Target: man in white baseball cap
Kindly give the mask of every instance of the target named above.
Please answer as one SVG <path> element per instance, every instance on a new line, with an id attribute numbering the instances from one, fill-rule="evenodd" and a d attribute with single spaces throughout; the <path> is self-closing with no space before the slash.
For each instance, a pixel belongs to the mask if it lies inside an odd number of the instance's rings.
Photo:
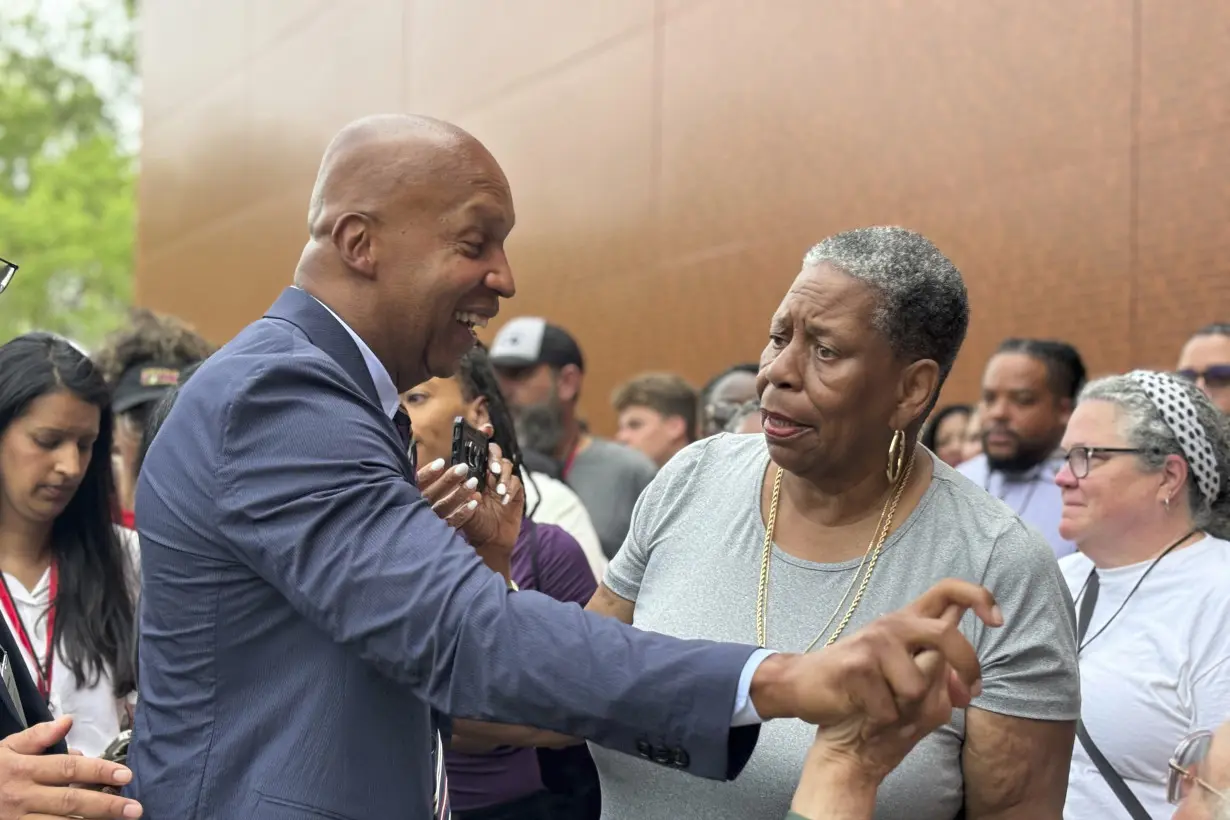
<path id="1" fill-rule="evenodd" d="M 611 441 L 592 436 L 582 428 L 576 411 L 584 375 L 584 358 L 577 342 L 566 330 L 539 317 L 519 317 L 502 326 L 491 347 L 490 357 L 503 393 L 517 417 L 518 433 L 523 447 L 545 453 L 562 463 L 561 475 L 586 505 L 607 557 L 613 557 L 624 541 L 636 500 L 656 473 L 656 465 L 641 453 Z"/>

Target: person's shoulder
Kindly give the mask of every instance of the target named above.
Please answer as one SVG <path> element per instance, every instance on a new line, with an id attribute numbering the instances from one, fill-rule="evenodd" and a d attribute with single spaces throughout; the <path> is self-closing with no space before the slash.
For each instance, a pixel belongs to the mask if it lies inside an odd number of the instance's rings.
<path id="1" fill-rule="evenodd" d="M 539 591 L 561 601 L 576 601 L 584 606 L 596 587 L 597 579 L 583 548 L 577 539 L 559 525 L 527 521 L 522 532 L 522 537 L 528 547 L 530 538 L 534 541 L 533 548 L 537 550 L 537 561 L 541 574 L 537 581 Z"/>
<path id="2" fill-rule="evenodd" d="M 963 462 L 956 467 L 955 471 L 977 483 L 984 481 L 989 471 L 987 460 L 985 454 L 980 454 Z"/>
<path id="3" fill-rule="evenodd" d="M 1185 583 L 1189 583 L 1193 591 L 1200 589 L 1223 601 L 1225 606 L 1230 607 L 1230 541 L 1211 535 L 1207 535 L 1187 548 L 1174 553 L 1177 560 L 1167 559 L 1177 572 L 1185 576 Z"/>
<path id="4" fill-rule="evenodd" d="M 1019 527 L 1024 531 L 1024 525 L 1011 508 L 985 490 L 971 479 L 968 473 L 959 468 L 951 467 L 932 455 L 934 493 L 945 503 L 955 505 L 965 514 L 962 518 L 967 518 L 982 527 L 999 532 Z"/>
<path id="5" fill-rule="evenodd" d="M 1079 551 L 1064 556 L 1058 560 L 1058 566 L 1070 590 L 1074 594 L 1087 579 L 1094 566 L 1093 562 L 1085 555 Z"/>
<path id="6" fill-rule="evenodd" d="M 532 534 L 537 540 L 539 547 L 545 555 L 556 557 L 567 557 L 575 554 L 585 563 L 584 553 L 578 541 L 562 527 L 555 524 L 528 521 L 525 532 L 527 536 Z"/>
<path id="7" fill-rule="evenodd" d="M 692 492 L 721 494 L 723 488 L 733 488 L 750 476 L 760 476 L 769 458 L 763 435 L 720 433 L 691 443 L 675 454 L 658 472 L 653 485 L 660 490 L 668 489 L 673 496 Z"/>
<path id="8" fill-rule="evenodd" d="M 532 474 L 532 480 L 538 493 L 543 499 L 556 498 L 562 501 L 574 501 L 581 504 L 579 496 L 564 482 L 546 473 L 530 469 L 528 473 Z"/>
<path id="9" fill-rule="evenodd" d="M 994 551 L 997 560 L 1020 564 L 1028 567 L 1053 566 L 1055 562 L 1054 552 L 1044 537 L 1027 525 L 1011 508 L 976 484 L 964 473 L 947 465 L 934 457 L 933 502 L 946 527 L 965 541 L 961 549 L 985 550 L 989 554 Z"/>
<path id="10" fill-rule="evenodd" d="M 527 496 L 527 508 L 532 509 L 535 503 L 540 503 L 555 515 L 577 512 L 585 515 L 587 522 L 589 519 L 584 504 L 579 495 L 566 483 L 545 473 L 530 470 L 526 473 L 528 480 L 525 484 Z M 531 493 L 535 496 L 531 499 Z"/>
<path id="11" fill-rule="evenodd" d="M 741 465 L 766 459 L 768 451 L 763 434 L 738 434 L 722 432 L 693 442 L 676 453 L 663 469 L 688 469 L 711 464 L 737 463 Z"/>

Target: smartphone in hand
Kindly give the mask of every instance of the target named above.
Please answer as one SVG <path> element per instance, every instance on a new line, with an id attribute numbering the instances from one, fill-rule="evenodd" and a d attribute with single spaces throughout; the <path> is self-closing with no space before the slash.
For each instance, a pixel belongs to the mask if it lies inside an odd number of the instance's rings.
<path id="1" fill-rule="evenodd" d="M 451 461 L 452 465 L 465 463 L 469 468 L 469 475 L 478 478 L 480 488 L 486 487 L 489 454 L 489 438 L 459 415 L 454 422 Z"/>

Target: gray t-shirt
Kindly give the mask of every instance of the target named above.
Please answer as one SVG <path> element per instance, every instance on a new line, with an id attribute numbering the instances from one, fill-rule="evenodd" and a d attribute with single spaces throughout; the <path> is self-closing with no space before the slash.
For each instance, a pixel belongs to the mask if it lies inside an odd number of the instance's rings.
<path id="1" fill-rule="evenodd" d="M 594 437 L 586 448 L 576 454 L 564 480 L 581 499 L 598 534 L 604 552 L 608 558 L 614 555 L 623 543 L 627 533 L 635 504 L 641 493 L 653 479 L 657 471 L 655 463 L 640 452 L 614 442 Z"/>
<path id="2" fill-rule="evenodd" d="M 932 481 L 916 509 L 888 539 L 864 597 L 845 633 L 850 634 L 877 616 L 905 606 L 942 578 L 955 577 L 986 585 L 996 596 L 1006 618 L 1003 628 L 987 629 L 969 612 L 960 626 L 980 655 L 985 687 L 973 704 L 987 711 L 1029 719 L 1074 720 L 1079 716 L 1079 682 L 1071 597 L 1050 547 L 1003 504 L 936 459 Z M 759 504 L 769 457 L 762 435 L 720 435 L 691 445 L 668 463 L 640 499 L 627 541 L 609 567 L 604 582 L 617 595 L 636 602 L 634 622 L 638 628 L 683 637 L 755 644 L 755 613 L 761 549 L 765 532 Z M 603 820 L 776 820 L 786 815 L 815 728 L 793 719 L 766 723 L 754 754 L 742 774 L 731 784 L 708 781 L 592 746 L 602 783 Z M 876 820 L 951 820 L 962 807 L 963 787 L 960 757 L 965 713 L 955 710 L 953 721 L 922 741 L 886 780 L 878 792 Z M 774 547 L 769 586 L 767 621 L 769 648 L 799 652 L 823 629 L 849 585 L 860 561 L 823 565 L 793 557 Z"/>

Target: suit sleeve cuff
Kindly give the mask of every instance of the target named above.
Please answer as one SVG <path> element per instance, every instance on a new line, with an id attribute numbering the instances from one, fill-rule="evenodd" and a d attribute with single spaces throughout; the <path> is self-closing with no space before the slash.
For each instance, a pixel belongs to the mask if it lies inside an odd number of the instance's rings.
<path id="1" fill-rule="evenodd" d="M 750 698 L 750 686 L 755 672 L 764 660 L 776 652 L 763 648 L 757 650 L 750 655 L 744 666 L 740 676 L 731 722 L 731 727 L 737 727 L 755 725 L 763 722 Z"/>

